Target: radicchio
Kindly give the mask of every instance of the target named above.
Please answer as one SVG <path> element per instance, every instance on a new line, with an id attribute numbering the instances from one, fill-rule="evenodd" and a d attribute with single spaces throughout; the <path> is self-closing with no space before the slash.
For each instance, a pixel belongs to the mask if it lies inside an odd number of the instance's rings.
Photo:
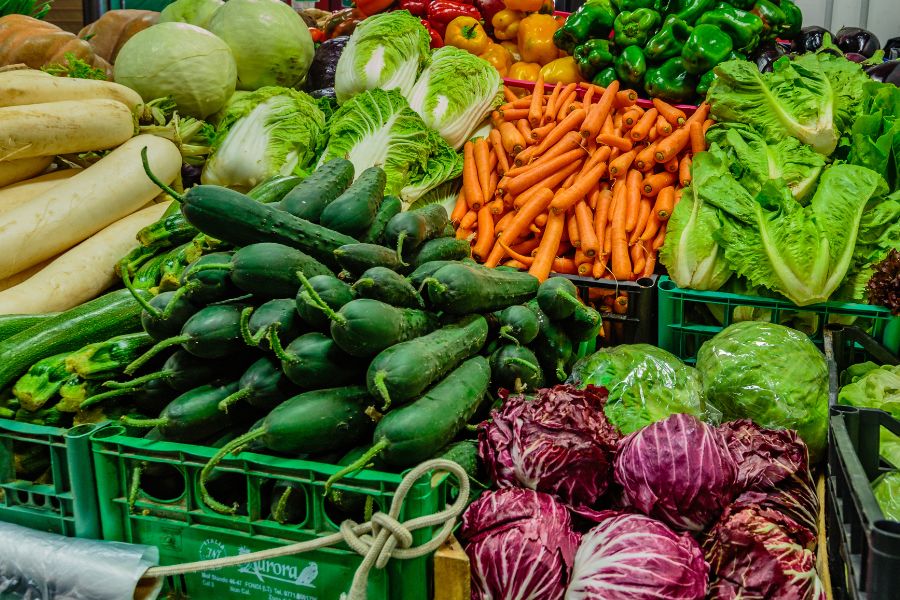
<path id="1" fill-rule="evenodd" d="M 677 534 L 664 524 L 646 516 L 612 511 L 602 511 L 598 525 L 585 534 L 576 554 L 571 578 L 564 600 L 698 600 L 705 598 L 707 590 L 708 565 L 698 544 L 686 533 Z"/>
<path id="2" fill-rule="evenodd" d="M 520 486 L 553 494 L 580 512 L 588 513 L 606 491 L 611 479 L 615 448 L 620 436 L 617 430 L 607 419 L 603 410 L 607 395 L 607 389 L 589 385 L 583 390 L 567 384 L 539 390 L 533 399 L 518 395 L 506 397 L 502 409 L 493 411 L 490 420 L 482 426 L 479 437 L 479 456 L 493 480 L 499 487 Z"/>
<path id="3" fill-rule="evenodd" d="M 717 518 L 723 509 L 733 499 L 737 470 L 734 459 L 719 431 L 690 415 L 675 414 L 635 432 L 621 441 L 615 465 L 615 478 L 622 486 L 626 502 L 641 512 L 662 521 L 677 530 L 702 531 Z"/>
<path id="4" fill-rule="evenodd" d="M 566 508 L 551 495 L 520 488 L 505 488 L 500 490 L 487 492 L 469 506 L 464 514 L 461 533 L 467 544 L 465 550 L 470 559 L 472 578 L 472 600 L 562 600 L 579 541 L 579 534 L 573 530 L 570 515 Z"/>

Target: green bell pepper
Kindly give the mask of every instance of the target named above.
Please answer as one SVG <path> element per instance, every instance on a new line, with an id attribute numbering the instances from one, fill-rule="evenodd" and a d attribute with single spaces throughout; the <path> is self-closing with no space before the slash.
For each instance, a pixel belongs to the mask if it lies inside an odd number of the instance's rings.
<path id="1" fill-rule="evenodd" d="M 694 75 L 699 75 L 711 69 L 725 59 L 732 52 L 733 46 L 732 39 L 718 27 L 707 24 L 702 24 L 695 27 L 683 48 L 682 55 L 685 70 Z"/>
<path id="2" fill-rule="evenodd" d="M 698 81 L 696 77 L 687 72 L 680 57 L 675 57 L 668 60 L 658 67 L 649 69 L 646 74 L 644 82 L 645 88 L 649 96 L 675 102 L 684 102 L 693 98 Z"/>
<path id="3" fill-rule="evenodd" d="M 686 22 L 674 15 L 669 15 L 658 32 L 648 41 L 644 49 L 644 54 L 649 62 L 658 63 L 681 54 L 683 46 L 691 34 L 692 29 Z"/>
<path id="4" fill-rule="evenodd" d="M 704 14 L 697 20 L 697 24 L 708 24 L 718 27 L 731 37 L 735 49 L 742 52 L 752 50 L 759 42 L 763 29 L 763 21 L 756 15 L 749 12 L 737 9 L 726 3 L 719 3 L 714 10 Z"/>
<path id="5" fill-rule="evenodd" d="M 689 24 L 693 24 L 701 15 L 713 9 L 718 0 L 673 0 L 668 12 Z"/>
<path id="6" fill-rule="evenodd" d="M 599 72 L 592 80 L 593 84 L 605 88 L 609 86 L 612 81 L 616 80 L 616 73 L 614 68 L 610 66 Z"/>
<path id="7" fill-rule="evenodd" d="M 784 12 L 786 19 L 784 29 L 780 34 L 785 39 L 793 39 L 801 32 L 803 17 L 801 9 L 791 0 L 780 0 L 780 9 Z"/>
<path id="8" fill-rule="evenodd" d="M 643 8 L 648 8 L 653 10 L 659 12 L 661 8 L 661 0 L 613 0 L 614 5 L 619 12 L 632 11 Z"/>
<path id="9" fill-rule="evenodd" d="M 601 39 L 592 39 L 575 48 L 573 55 L 583 78 L 590 80 L 604 68 L 613 64 L 615 57 L 612 52 L 610 41 Z"/>
<path id="10" fill-rule="evenodd" d="M 756 0 L 728 0 L 728 4 L 738 9 L 747 11 L 751 10 Z"/>
<path id="11" fill-rule="evenodd" d="M 718 77 L 715 72 L 715 69 L 711 69 L 711 70 L 704 74 L 700 79 L 696 89 L 697 94 L 701 96 L 705 96 L 712 84 Z"/>
<path id="12" fill-rule="evenodd" d="M 761 40 L 773 40 L 784 27 L 787 19 L 781 8 L 776 4 L 768 0 L 757 0 L 753 6 L 751 12 L 760 18 L 763 23 L 763 31 L 761 35 Z"/>
<path id="13" fill-rule="evenodd" d="M 625 48 L 615 60 L 615 70 L 619 80 L 623 84 L 634 86 L 641 84 L 647 71 L 647 66 L 645 57 L 642 49 L 638 45 L 633 45 Z"/>
<path id="14" fill-rule="evenodd" d="M 659 25 L 661 21 L 660 13 L 648 8 L 642 8 L 637 10 L 621 12 L 615 19 L 613 28 L 615 32 L 614 41 L 617 46 L 624 48 L 628 46 L 635 45 L 643 47 Z"/>
<path id="15" fill-rule="evenodd" d="M 616 15 L 616 11 L 610 0 L 588 0 L 567 18 L 565 24 L 555 32 L 553 37 L 555 45 L 571 55 L 576 47 L 594 38 L 606 39 L 612 30 Z"/>

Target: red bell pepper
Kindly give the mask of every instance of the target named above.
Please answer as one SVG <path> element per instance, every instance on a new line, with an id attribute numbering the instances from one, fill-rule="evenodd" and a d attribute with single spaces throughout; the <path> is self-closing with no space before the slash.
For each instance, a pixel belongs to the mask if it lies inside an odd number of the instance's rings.
<path id="1" fill-rule="evenodd" d="M 394 0 L 356 0 L 355 5 L 358 10 L 367 17 L 384 11 L 390 7 Z"/>
<path id="2" fill-rule="evenodd" d="M 429 34 L 430 38 L 430 47 L 433 49 L 442 47 L 444 43 L 442 36 L 435 29 L 430 22 L 425 19 L 421 19 L 421 23 L 427 30 Z"/>
<path id="3" fill-rule="evenodd" d="M 478 8 L 470 4 L 454 0 L 434 0 L 429 4 L 427 17 L 432 26 L 443 38 L 446 32 L 447 27 L 452 20 L 461 16 L 468 16 L 480 21 L 483 18 Z"/>
<path id="4" fill-rule="evenodd" d="M 309 31 L 311 35 L 312 39 L 314 43 L 319 43 L 324 42 L 327 38 L 325 33 L 323 30 L 316 27 L 309 27 Z"/>
<path id="5" fill-rule="evenodd" d="M 475 0 L 474 5 L 481 11 L 484 22 L 484 26 L 487 32 L 492 35 L 492 20 L 495 14 L 506 8 L 504 0 Z"/>
<path id="6" fill-rule="evenodd" d="M 400 0 L 397 7 L 401 10 L 406 10 L 415 16 L 424 17 L 427 15 L 428 4 L 429 4 L 428 0 Z"/>

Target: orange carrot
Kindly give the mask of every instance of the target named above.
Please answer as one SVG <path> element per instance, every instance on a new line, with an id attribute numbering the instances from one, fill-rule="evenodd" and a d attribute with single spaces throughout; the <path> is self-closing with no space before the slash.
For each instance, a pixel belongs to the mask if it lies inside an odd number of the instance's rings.
<path id="1" fill-rule="evenodd" d="M 505 206 L 501 198 L 497 198 L 485 204 L 489 209 L 491 214 L 495 216 L 501 215 L 505 210 Z"/>
<path id="2" fill-rule="evenodd" d="M 497 221 L 494 227 L 494 232 L 495 236 L 499 236 L 509 223 L 513 219 L 515 215 L 515 211 L 508 211 Z"/>
<path id="3" fill-rule="evenodd" d="M 653 155 L 654 159 L 657 163 L 666 163 L 681 152 L 687 145 L 690 139 L 690 125 L 686 126 L 676 130 L 670 135 L 662 139 L 656 143 L 655 151 Z"/>
<path id="4" fill-rule="evenodd" d="M 679 169 L 679 162 L 678 157 L 674 157 L 664 164 L 664 169 L 669 172 L 673 173 L 677 173 Z"/>
<path id="5" fill-rule="evenodd" d="M 569 212 L 566 217 L 566 228 L 564 237 L 567 237 L 572 246 L 576 248 L 576 249 L 581 247 L 580 234 L 576 218 L 573 212 Z"/>
<path id="6" fill-rule="evenodd" d="M 613 135 L 604 134 L 600 133 L 596 138 L 597 142 L 620 150 L 623 152 L 627 152 L 631 150 L 633 146 L 633 142 L 629 139 L 624 137 L 620 137 Z"/>
<path id="7" fill-rule="evenodd" d="M 518 252 L 504 243 L 500 242 L 500 244 L 503 249 L 505 254 L 511 258 L 526 266 L 530 266 L 534 260 L 532 256 L 523 254 Z"/>
<path id="8" fill-rule="evenodd" d="M 568 133 L 579 127 L 585 119 L 586 113 L 583 108 L 568 114 L 541 142 L 536 148 L 535 152 L 536 156 L 542 154 L 564 137 Z"/>
<path id="9" fill-rule="evenodd" d="M 641 190 L 642 174 L 638 171 L 633 169 L 628 171 L 626 178 L 625 190 L 625 202 L 626 208 L 625 231 L 630 234 L 637 225 L 640 207 Z"/>
<path id="10" fill-rule="evenodd" d="M 556 127 L 556 123 L 549 123 L 547 124 L 536 128 L 532 128 L 531 132 L 531 136 L 533 140 L 537 141 L 541 141 L 552 130 Z"/>
<path id="11" fill-rule="evenodd" d="M 567 113 L 567 107 L 575 98 L 577 94 L 576 88 L 577 84 L 575 83 L 569 83 L 560 93 L 555 109 L 555 113 L 551 113 L 550 117 L 555 119 L 561 121 Z"/>
<path id="12" fill-rule="evenodd" d="M 640 202 L 637 223 L 628 240 L 629 245 L 633 245 L 637 242 L 646 226 L 649 216 L 652 211 L 652 202 L 647 197 L 642 197 Z"/>
<path id="13" fill-rule="evenodd" d="M 662 221 L 667 221 L 671 215 L 674 208 L 675 189 L 671 186 L 667 186 L 660 190 L 657 196 L 654 204 L 653 213 Z"/>
<path id="14" fill-rule="evenodd" d="M 708 119 L 703 122 L 702 127 L 702 133 L 705 139 L 707 132 L 707 131 L 711 126 L 715 124 L 716 123 L 712 119 Z"/>
<path id="15" fill-rule="evenodd" d="M 686 116 L 683 111 L 660 99 L 653 99 L 652 101 L 654 106 L 662 117 L 674 128 L 683 125 L 686 120 Z"/>
<path id="16" fill-rule="evenodd" d="M 626 173 L 635 159 L 636 153 L 633 149 L 624 153 L 609 162 L 608 168 L 610 177 L 615 178 L 622 174 Z"/>
<path id="17" fill-rule="evenodd" d="M 529 108 L 532 102 L 533 94 L 530 94 L 521 98 L 517 98 L 513 101 L 509 101 L 498 108 L 500 111 L 512 109 L 517 108 Z"/>
<path id="18" fill-rule="evenodd" d="M 547 161 L 540 165 L 536 165 L 527 171 L 509 180 L 504 191 L 515 195 L 520 193 L 562 168 L 583 157 L 584 153 L 583 149 L 577 148 Z"/>
<path id="19" fill-rule="evenodd" d="M 503 89 L 504 97 L 507 102 L 513 102 L 517 100 L 517 96 L 506 86 L 504 84 Z"/>
<path id="20" fill-rule="evenodd" d="M 463 179 L 463 187 L 467 203 L 472 211 L 478 211 L 484 203 L 484 199 L 482 189 L 479 180 L 477 166 L 474 153 L 475 144 L 471 141 L 467 141 L 464 146 Z"/>
<path id="21" fill-rule="evenodd" d="M 608 115 L 601 128 L 599 133 L 606 135 L 617 135 L 617 137 L 621 137 L 621 135 L 615 133 L 615 119 L 610 115 Z M 621 114 L 618 114 L 617 117 L 620 122 L 621 120 Z"/>
<path id="22" fill-rule="evenodd" d="M 581 249 L 588 257 L 593 258 L 598 252 L 598 241 L 594 227 L 593 220 L 593 215 L 586 202 L 582 200 L 575 205 L 575 213 L 578 229 L 579 238 L 581 242 Z"/>
<path id="23" fill-rule="evenodd" d="M 494 221 L 489 206 L 485 205 L 478 211 L 476 244 L 472 247 L 472 254 L 475 259 L 483 262 L 489 253 L 495 241 L 494 230 Z"/>
<path id="24" fill-rule="evenodd" d="M 667 224 L 663 223 L 661 226 L 657 235 L 653 242 L 652 247 L 653 250 L 657 250 L 663 246 L 665 239 L 666 228 Z"/>
<path id="25" fill-rule="evenodd" d="M 498 110 L 494 110 L 491 114 L 491 123 L 494 128 L 499 128 L 503 120 Z"/>
<path id="26" fill-rule="evenodd" d="M 466 213 L 461 220 L 459 227 L 462 229 L 471 229 L 475 224 L 477 220 L 477 211 L 469 209 Z"/>
<path id="27" fill-rule="evenodd" d="M 588 172 L 580 177 L 569 187 L 557 194 L 551 203 L 551 213 L 565 212 L 580 200 L 584 199 L 606 170 L 606 163 L 599 163 Z"/>
<path id="28" fill-rule="evenodd" d="M 528 120 L 533 128 L 540 127 L 544 109 L 543 103 L 544 97 L 544 79 L 542 74 L 539 74 L 538 79 L 535 85 L 531 99 L 528 116 Z"/>
<path id="29" fill-rule="evenodd" d="M 702 124 L 695 122 L 690 123 L 689 127 L 691 150 L 691 154 L 696 154 L 705 150 L 705 142 L 702 131 Z"/>
<path id="30" fill-rule="evenodd" d="M 691 171 L 692 159 L 690 155 L 684 155 L 679 165 L 679 174 L 678 178 L 681 186 L 686 187 L 692 180 Z"/>
<path id="31" fill-rule="evenodd" d="M 546 280 L 552 269 L 554 260 L 556 257 L 565 222 L 565 213 L 559 213 L 550 215 L 539 246 L 535 255 L 534 260 L 528 272 L 542 282 Z"/>
<path id="32" fill-rule="evenodd" d="M 612 236 L 611 235 L 612 229 L 611 222 L 607 226 L 604 238 L 603 250 L 602 255 L 608 257 L 611 253 Z M 610 214 L 613 215 L 612 211 Z"/>
<path id="33" fill-rule="evenodd" d="M 531 136 L 531 129 L 528 120 L 524 118 L 516 121 L 516 126 L 519 131 L 522 135 L 527 145 L 533 143 Z"/>
<path id="34" fill-rule="evenodd" d="M 622 119 L 622 125 L 623 129 L 629 129 L 636 125 L 645 112 L 643 109 L 638 106 L 634 106 L 623 114 Z"/>
<path id="35" fill-rule="evenodd" d="M 538 215 L 534 220 L 534 224 L 540 227 L 545 227 L 547 220 L 547 212 Z"/>
<path id="36" fill-rule="evenodd" d="M 508 122 L 514 122 L 521 119 L 527 119 L 529 115 L 529 108 L 513 108 L 515 109 L 503 110 L 499 111 L 503 119 Z"/>
<path id="37" fill-rule="evenodd" d="M 656 123 L 658 112 L 655 108 L 652 108 L 643 114 L 638 122 L 634 124 L 630 131 L 630 138 L 634 141 L 639 141 L 645 139 L 648 135 L 651 129 Z"/>
<path id="38" fill-rule="evenodd" d="M 589 138 L 596 137 L 607 118 L 611 114 L 612 106 L 619 88 L 619 81 L 613 81 L 602 94 L 597 104 L 589 107 L 589 119 L 586 117 L 580 131 L 582 137 Z"/>
<path id="39" fill-rule="evenodd" d="M 570 131 L 562 137 L 559 141 L 540 156 L 536 161 L 526 166 L 518 167 L 510 172 L 510 176 L 515 176 L 524 171 L 542 164 L 564 153 L 577 149 L 581 147 L 582 138 L 575 131 Z"/>
<path id="40" fill-rule="evenodd" d="M 553 193 L 550 189 L 542 188 L 519 210 L 503 231 L 484 264 L 490 267 L 495 267 L 503 257 L 503 250 L 498 241 L 509 244 L 516 240 L 519 236 L 529 229 L 537 215 L 546 211 L 553 198 Z"/>
<path id="41" fill-rule="evenodd" d="M 637 92 L 630 89 L 617 92 L 614 105 L 618 108 L 625 108 L 634 106 L 638 98 Z"/>
<path id="42" fill-rule="evenodd" d="M 586 176 L 588 172 L 598 165 L 607 161 L 610 156 L 611 152 L 609 147 L 602 147 L 597 149 L 588 157 L 580 171 L 579 177 Z M 603 175 L 601 174 L 596 183 Z"/>
<path id="43" fill-rule="evenodd" d="M 659 218 L 655 210 L 651 210 L 645 227 L 639 238 L 640 242 L 646 245 L 651 243 L 657 234 L 662 223 Z"/>
<path id="44" fill-rule="evenodd" d="M 498 128 L 500 132 L 502 144 L 507 153 L 511 155 L 516 155 L 526 147 L 526 143 L 523 137 L 514 124 L 507 121 L 503 121 Z"/>
<path id="45" fill-rule="evenodd" d="M 564 181 L 561 186 L 561 189 L 564 190 L 570 187 L 578 175 L 578 172 L 572 172 Z"/>
<path id="46" fill-rule="evenodd" d="M 685 123 L 685 125 L 691 122 L 697 122 L 702 124 L 707 118 L 710 110 L 710 106 L 708 102 L 702 102 L 697 108 L 693 114 L 689 116 Z"/>
<path id="47" fill-rule="evenodd" d="M 673 129 L 672 125 L 661 115 L 658 115 L 656 123 L 656 128 L 659 135 L 664 137 L 672 133 Z"/>
<path id="48" fill-rule="evenodd" d="M 464 190 L 461 190 L 457 198 L 457 200 L 450 218 L 451 223 L 458 226 L 468 210 L 468 205 L 465 199 L 465 195 Z"/>
<path id="49" fill-rule="evenodd" d="M 474 230 L 470 229 L 459 227 L 456 232 L 456 239 L 470 239 L 474 234 Z"/>
<path id="50" fill-rule="evenodd" d="M 585 93 L 583 97 L 582 102 L 583 108 L 588 109 L 590 106 L 593 99 L 594 94 L 597 88 L 592 85 L 588 85 Z"/>
<path id="51" fill-rule="evenodd" d="M 540 239 L 536 238 L 530 238 L 509 248 L 520 254 L 531 256 L 531 253 L 538 247 Z M 547 213 L 542 213 L 538 216 L 545 215 Z M 514 212 L 509 214 L 515 214 Z"/>
<path id="52" fill-rule="evenodd" d="M 641 277 L 648 277 L 652 275 L 654 271 L 657 259 L 657 253 L 654 249 L 654 251 L 650 252 L 646 259 L 646 262 L 644 268 L 641 273 Z"/>
<path id="53" fill-rule="evenodd" d="M 621 186 L 618 191 L 619 195 L 612 218 L 609 235 L 611 246 L 609 252 L 612 264 L 612 274 L 615 279 L 622 280 L 627 280 L 631 278 L 632 268 L 627 245 L 626 218 L 627 202 L 624 197 L 625 186 Z"/>
<path id="54" fill-rule="evenodd" d="M 485 138 L 482 137 L 475 139 L 473 152 L 477 171 L 478 182 L 481 189 L 483 202 L 485 203 L 489 202 L 492 195 L 489 184 L 491 171 L 490 164 L 490 148 Z"/>
<path id="55" fill-rule="evenodd" d="M 599 192 L 597 207 L 594 212 L 594 223 L 595 235 L 598 241 L 598 253 L 602 253 L 605 242 L 605 236 L 610 214 L 613 192 L 607 189 Z"/>
<path id="56" fill-rule="evenodd" d="M 631 257 L 633 265 L 633 272 L 629 278 L 634 278 L 642 272 L 646 262 L 646 252 L 640 245 L 636 244 L 631 247 Z"/>
<path id="57" fill-rule="evenodd" d="M 527 265 L 519 261 L 515 260 L 510 260 L 503 262 L 504 266 L 522 270 L 526 269 L 531 265 Z"/>
<path id="58" fill-rule="evenodd" d="M 555 115 L 557 101 L 558 101 L 562 88 L 562 83 L 558 82 L 554 87 L 549 100 L 545 107 L 544 113 L 542 117 L 541 124 L 551 121 L 550 115 Z"/>
<path id="59" fill-rule="evenodd" d="M 532 196 L 543 188 L 553 190 L 569 177 L 573 173 L 577 173 L 583 161 L 579 160 L 550 175 L 527 190 L 517 195 L 514 202 L 514 207 L 517 209 L 521 208 Z"/>
<path id="60" fill-rule="evenodd" d="M 679 205 L 678 204 L 681 200 L 684 189 L 685 188 L 678 187 L 680 188 L 676 188 L 675 194 L 674 205 L 675 206 Z"/>
<path id="61" fill-rule="evenodd" d="M 526 148 L 522 151 L 515 155 L 513 163 L 516 167 L 529 164 L 532 160 L 535 154 L 537 147 L 535 144 Z"/>
<path id="62" fill-rule="evenodd" d="M 633 166 L 640 171 L 645 172 L 652 170 L 656 163 L 654 159 L 657 143 L 651 143 L 636 154 Z"/>
<path id="63" fill-rule="evenodd" d="M 552 268 L 552 272 L 560 274 L 574 274 L 577 272 L 575 264 L 573 260 L 565 257 L 556 257 L 553 262 Z"/>
<path id="64" fill-rule="evenodd" d="M 650 175 L 644 178 L 641 184 L 641 193 L 646 196 L 651 197 L 655 197 L 662 188 L 673 185 L 677 179 L 676 175 L 670 172 L 667 171 Z"/>
<path id="65" fill-rule="evenodd" d="M 495 129 L 492 129 L 489 135 L 489 140 L 500 167 L 501 175 L 505 174 L 509 169 L 509 162 L 507 153 L 503 147 L 499 130 Z"/>
<path id="66" fill-rule="evenodd" d="M 658 132 L 658 131 L 655 127 L 651 127 L 650 131 L 645 139 L 648 142 L 653 142 L 657 140 L 657 139 L 661 137 Z"/>

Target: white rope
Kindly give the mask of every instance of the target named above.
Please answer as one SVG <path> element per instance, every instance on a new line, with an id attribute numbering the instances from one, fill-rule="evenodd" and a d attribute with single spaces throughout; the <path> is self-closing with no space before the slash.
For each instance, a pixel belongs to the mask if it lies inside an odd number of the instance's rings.
<path id="1" fill-rule="evenodd" d="M 210 560 L 150 568 L 143 577 L 165 577 L 215 569 L 308 552 L 344 542 L 364 559 L 355 573 L 351 588 L 344 597 L 348 600 L 365 600 L 368 575 L 372 568 L 383 569 L 391 558 L 404 559 L 414 559 L 431 554 L 445 542 L 466 505 L 470 489 L 469 479 L 464 469 L 455 462 L 443 459 L 434 459 L 425 462 L 414 468 L 404 477 L 396 490 L 388 513 L 376 512 L 369 522 L 358 524 L 350 519 L 342 522 L 338 532 L 316 539 L 262 551 Z M 402 508 L 405 497 L 417 480 L 430 471 L 446 471 L 455 476 L 459 483 L 459 494 L 454 503 L 437 513 L 416 518 L 402 523 L 397 520 Z M 428 541 L 421 545 L 413 547 L 412 531 L 442 525 L 439 531 Z"/>

